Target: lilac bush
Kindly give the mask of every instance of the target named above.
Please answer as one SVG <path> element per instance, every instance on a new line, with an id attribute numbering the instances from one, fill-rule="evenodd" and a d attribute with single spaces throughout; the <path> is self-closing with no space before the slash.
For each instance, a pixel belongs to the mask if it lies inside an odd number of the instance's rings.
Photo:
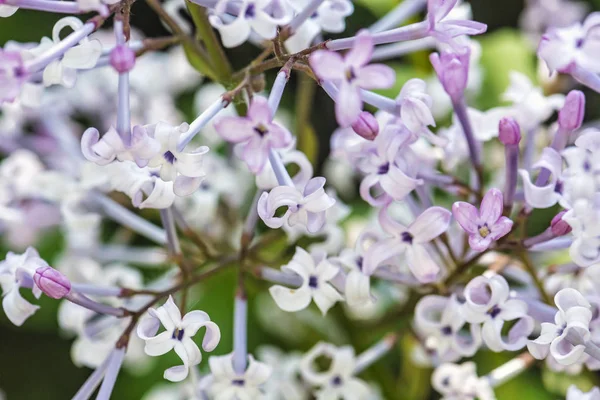
<path id="1" fill-rule="evenodd" d="M 473 37 L 486 32 L 486 25 L 471 19 L 470 5 L 454 0 L 406 0 L 370 27 L 348 34 L 345 21 L 356 9 L 351 0 L 203 0 L 147 2 L 171 33 L 168 37 L 143 39 L 130 22 L 132 0 L 0 0 L 0 18 L 28 9 L 65 15 L 39 43 L 8 42 L 0 52 L 0 151 L 0 215 L 5 241 L 12 249 L 0 264 L 1 305 L 10 323 L 20 327 L 39 311 L 42 294 L 60 303 L 57 320 L 62 331 L 73 334 L 72 362 L 94 370 L 72 399 L 110 399 L 121 370 L 152 368 L 153 360 L 174 351 L 180 361 L 163 371 L 171 386 L 148 387 L 147 399 L 276 399 L 365 400 L 408 397 L 377 380 L 378 362 L 425 370 L 430 389 L 445 399 L 496 399 L 495 389 L 532 367 L 573 376 L 583 370 L 600 371 L 600 162 L 600 132 L 593 123 L 584 124 L 586 97 L 600 91 L 600 15 L 566 0 L 529 0 L 520 23 L 535 46 L 545 91 L 520 72 L 512 71 L 502 106 L 484 110 L 469 106 L 481 88 L 480 45 Z M 333 134 L 326 168 L 317 168 L 305 142 L 314 135 L 310 120 L 314 90 L 323 90 L 331 99 L 338 128 Z M 430 76 L 399 77 L 391 58 L 427 50 Z M 233 297 L 232 328 L 198 307 L 198 285 L 214 303 Z M 50 227 L 59 228 L 66 244 L 55 259 L 43 258 L 34 246 Z M 225 50 L 248 42 L 258 48 L 257 56 L 235 72 Z M 249 315 L 279 333 L 280 339 L 254 350 L 247 337 L 257 334 Z M 196 97 L 196 118 L 187 122 L 175 99 L 205 79 Z M 570 378 L 566 399 L 600 399 L 600 390 Z M 281 102 L 294 79 L 297 83 L 295 127 Z M 233 270 L 237 279 L 234 291 L 219 294 L 213 285 Z M 476 363 L 487 352 L 503 353 L 505 362 L 490 369 Z M 185 4 L 193 23 L 180 17 Z M 23 134 L 30 123 L 35 123 L 34 135 Z M 275 71 L 274 84 L 264 78 Z"/>

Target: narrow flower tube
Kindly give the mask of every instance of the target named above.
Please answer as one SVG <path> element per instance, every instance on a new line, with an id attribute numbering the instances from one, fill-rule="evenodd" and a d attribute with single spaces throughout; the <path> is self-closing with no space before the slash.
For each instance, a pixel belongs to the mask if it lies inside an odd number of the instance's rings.
<path id="1" fill-rule="evenodd" d="M 554 217 L 551 222 L 551 229 L 552 233 L 556 236 L 562 236 L 567 234 L 572 231 L 572 227 L 563 218 L 567 211 L 563 210 Z"/>
<path id="2" fill-rule="evenodd" d="M 166 233 L 167 241 L 167 245 L 169 252 L 171 256 L 175 256 L 181 254 L 181 248 L 178 236 L 177 235 L 173 213 L 171 207 L 166 209 L 161 209 L 160 214 L 163 227 Z"/>
<path id="3" fill-rule="evenodd" d="M 159 244 L 167 244 L 167 239 L 165 231 L 144 219 L 140 217 L 118 203 L 103 194 L 96 193 L 93 199 L 96 203 L 108 217 L 131 229 L 137 233 Z"/>
<path id="4" fill-rule="evenodd" d="M 110 353 L 108 357 L 103 361 L 101 365 L 96 368 L 93 373 L 89 376 L 85 382 L 71 400 L 88 400 L 92 395 L 102 380 L 111 361 L 112 357 L 112 353 Z"/>
<path id="5" fill-rule="evenodd" d="M 517 175 L 519 156 L 519 143 L 521 139 L 520 127 L 515 119 L 511 118 L 503 118 L 499 123 L 499 139 L 505 146 L 505 169 L 506 173 L 504 195 L 504 212 L 510 214 L 513 204 L 517 183 Z"/>
<path id="6" fill-rule="evenodd" d="M 552 229 L 553 228 L 549 228 L 540 234 L 530 238 L 526 239 L 522 242 L 525 247 L 531 247 L 535 245 L 537 245 L 541 243 L 547 242 L 557 237 L 556 236 L 553 232 Z"/>
<path id="7" fill-rule="evenodd" d="M 243 248 L 247 247 L 250 243 L 254 236 L 254 234 L 259 217 L 258 212 L 258 203 L 261 196 L 263 192 L 259 189 L 255 194 L 247 216 L 245 220 L 241 239 Z"/>
<path id="8" fill-rule="evenodd" d="M 436 44 L 436 40 L 431 37 L 424 38 L 411 41 L 403 42 L 381 46 L 375 49 L 372 57 L 372 61 L 382 61 L 397 58 L 420 51 L 435 48 Z"/>
<path id="9" fill-rule="evenodd" d="M 536 252 L 541 252 L 559 250 L 567 249 L 571 246 L 573 242 L 573 238 L 568 236 L 561 237 L 555 238 L 554 239 L 534 245 L 528 250 Z"/>
<path id="10" fill-rule="evenodd" d="M 515 377 L 523 372 L 533 364 L 535 360 L 529 353 L 523 353 L 490 372 L 485 377 L 488 381 L 491 387 L 497 387 Z"/>
<path id="11" fill-rule="evenodd" d="M 280 156 L 276 152 L 275 150 L 271 148 L 269 154 L 269 160 L 278 182 L 282 186 L 286 186 L 295 187 L 293 182 L 282 161 Z"/>
<path id="12" fill-rule="evenodd" d="M 103 304 L 97 302 L 79 293 L 75 293 L 72 291 L 64 297 L 71 302 L 98 313 L 110 315 L 118 317 L 123 317 L 125 313 L 124 309 L 117 308 Z"/>
<path id="13" fill-rule="evenodd" d="M 515 298 L 524 302 L 527 304 L 527 313 L 537 321 L 541 323 L 544 322 L 553 322 L 556 314 L 558 310 L 554 307 L 547 304 L 543 302 L 538 299 L 525 296 L 510 295 Z"/>
<path id="14" fill-rule="evenodd" d="M 57 44 L 51 47 L 38 56 L 26 62 L 24 66 L 25 70 L 30 74 L 38 71 L 44 68 L 54 60 L 57 59 L 63 55 L 70 49 L 90 34 L 96 29 L 96 23 L 92 22 L 88 22 L 80 28 L 76 30 L 62 40 Z"/>
<path id="15" fill-rule="evenodd" d="M 296 15 L 288 25 L 291 35 L 312 15 L 316 12 L 319 7 L 325 0 L 311 0 L 301 12 Z"/>
<path id="16" fill-rule="evenodd" d="M 118 84 L 118 96 L 117 119 L 117 131 L 125 144 L 129 144 L 131 133 L 131 125 L 129 87 L 129 72 L 123 72 L 119 73 Z M 127 46 L 123 29 L 123 21 L 119 19 L 115 19 L 114 24 L 114 32 L 116 39 L 117 46 Z"/>
<path id="17" fill-rule="evenodd" d="M 1 4 L 30 10 L 42 11 L 54 13 L 75 14 L 87 13 L 87 10 L 81 10 L 77 1 L 63 1 L 41 0 L 6 0 Z M 105 5 L 105 10 L 102 14 L 109 12 Z"/>
<path id="18" fill-rule="evenodd" d="M 386 14 L 369 28 L 370 32 L 375 33 L 382 32 L 397 27 L 416 14 L 420 12 L 425 8 L 427 1 L 425 0 L 405 0 L 398 5 L 392 10 Z"/>
<path id="19" fill-rule="evenodd" d="M 598 93 L 600 93 L 600 76 L 595 73 L 580 67 L 581 66 L 575 66 L 570 72 L 571 76 L 579 82 L 584 85 Z"/>
<path id="20" fill-rule="evenodd" d="M 366 350 L 357 357 L 355 366 L 353 372 L 355 376 L 359 374 L 382 357 L 393 348 L 397 340 L 397 335 L 393 334 L 389 334 L 380 341 L 371 347 Z"/>
<path id="21" fill-rule="evenodd" d="M 233 368 L 237 374 L 242 375 L 246 371 L 247 363 L 247 300 L 243 295 L 239 294 L 235 296 L 234 315 L 234 326 L 233 363 Z"/>
<path id="22" fill-rule="evenodd" d="M 282 70 L 277 74 L 276 79 L 272 87 L 268 100 L 268 104 L 271 111 L 271 117 L 273 118 L 278 108 L 286 85 L 289 78 L 289 72 Z"/>
<path id="23" fill-rule="evenodd" d="M 105 244 L 94 251 L 93 257 L 99 261 L 104 262 L 111 262 L 134 263 L 142 266 L 151 267 L 160 266 L 164 264 L 168 258 L 165 250 L 161 247 L 140 247 L 116 244 Z"/>
<path id="24" fill-rule="evenodd" d="M 257 272 L 257 275 L 262 279 L 266 281 L 274 283 L 288 286 L 293 287 L 300 287 L 304 281 L 300 275 L 287 273 L 277 269 L 266 267 L 260 267 Z"/>
<path id="25" fill-rule="evenodd" d="M 420 22 L 399 28 L 389 30 L 376 33 L 372 35 L 374 45 L 420 39 L 428 36 L 429 34 L 428 26 L 427 22 Z M 356 40 L 356 36 L 353 37 L 336 39 L 326 43 L 327 49 L 335 51 L 343 50 L 351 48 Z"/>
<path id="26" fill-rule="evenodd" d="M 119 287 L 111 286 L 104 287 L 91 284 L 71 283 L 71 290 L 77 293 L 94 296 L 107 297 L 117 297 L 121 295 L 123 289 Z"/>
<path id="27" fill-rule="evenodd" d="M 363 101 L 379 109 L 390 113 L 395 115 L 399 115 L 399 108 L 397 103 L 393 100 L 386 97 L 367 90 L 360 90 L 361 98 Z M 332 82 L 326 81 L 322 83 L 322 87 L 332 100 L 336 101 L 339 92 L 337 88 Z"/>
<path id="28" fill-rule="evenodd" d="M 477 173 L 476 178 L 477 178 L 473 185 L 476 191 L 483 184 L 482 180 L 480 150 L 479 146 L 475 138 L 471 122 L 467 112 L 467 108 L 464 99 L 458 102 L 453 102 L 454 111 L 462 127 L 469 150 L 471 161 Z"/>
<path id="29" fill-rule="evenodd" d="M 111 396 L 117 378 L 122 365 L 125 354 L 126 348 L 116 348 L 111 354 L 109 363 L 101 386 L 98 394 L 96 398 L 98 400 L 109 400 Z"/>
<path id="30" fill-rule="evenodd" d="M 213 118 L 222 110 L 228 106 L 230 102 L 221 97 L 216 101 L 196 118 L 189 126 L 188 130 L 180 136 L 178 147 L 178 151 L 183 151 L 186 146 L 208 123 Z"/>

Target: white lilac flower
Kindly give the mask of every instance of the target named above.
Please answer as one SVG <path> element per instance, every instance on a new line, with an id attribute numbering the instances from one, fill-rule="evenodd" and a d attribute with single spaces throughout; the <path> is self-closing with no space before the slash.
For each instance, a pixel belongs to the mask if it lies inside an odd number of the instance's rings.
<path id="1" fill-rule="evenodd" d="M 579 293 L 575 289 L 567 288 L 560 291 L 555 295 L 554 300 L 558 310 L 556 314 L 554 323 L 545 322 L 541 324 L 542 328 L 540 336 L 527 344 L 528 349 L 533 356 L 538 359 L 544 359 L 550 354 L 559 364 L 568 365 L 578 362 L 584 354 L 585 346 L 582 344 L 572 344 L 568 339 L 569 334 L 585 342 L 590 338 L 590 322 L 592 318 L 591 304 Z"/>
<path id="2" fill-rule="evenodd" d="M 303 358 L 300 363 L 301 374 L 306 382 L 313 386 L 318 387 L 314 394 L 317 400 L 327 400 L 334 399 L 349 400 L 366 398 L 369 394 L 370 390 L 369 386 L 362 380 L 354 376 L 354 371 L 356 364 L 356 357 L 353 348 L 349 346 L 337 347 L 331 344 L 320 342 L 311 349 Z M 318 357 L 328 357 L 331 361 L 330 367 L 325 371 L 319 371 L 314 364 Z"/>
<path id="3" fill-rule="evenodd" d="M 346 302 L 350 307 L 361 308 L 370 305 L 373 301 L 371 293 L 371 287 L 370 276 L 362 272 L 364 258 L 360 251 L 352 249 L 344 249 L 339 256 L 331 259 L 332 262 L 343 267 L 346 271 L 344 295 Z M 360 242 L 360 238 L 357 242 L 357 247 Z"/>
<path id="4" fill-rule="evenodd" d="M 527 314 L 527 304 L 521 300 L 509 299 L 509 285 L 504 277 L 493 273 L 474 278 L 467 285 L 464 290 L 465 301 L 462 311 L 466 321 L 473 324 L 482 324 L 481 336 L 484 342 L 494 352 L 506 351 L 513 351 L 523 348 L 527 343 L 529 334 L 534 330 L 534 319 Z M 502 332 L 505 322 L 515 321 L 505 337 Z"/>
<path id="5" fill-rule="evenodd" d="M 443 395 L 442 400 L 495 400 L 496 398 L 493 390 L 488 380 L 484 378 L 479 378 L 476 373 L 476 366 L 474 362 L 466 362 L 460 365 L 448 363 L 442 364 L 436 368 L 432 376 L 432 385 L 436 391 Z"/>
<path id="6" fill-rule="evenodd" d="M 210 356 L 209 362 L 211 373 L 200 385 L 206 388 L 214 400 L 246 400 L 262 398 L 262 387 L 272 374 L 272 367 L 264 363 L 255 360 L 252 355 L 248 355 L 248 365 L 246 370 L 242 373 L 236 373 L 233 367 L 233 353 L 222 356 Z"/>
<path id="7" fill-rule="evenodd" d="M 295 352 L 287 354 L 274 347 L 268 346 L 263 346 L 257 349 L 257 353 L 259 360 L 272 368 L 272 376 L 264 385 L 264 400 L 306 400 L 308 397 L 308 390 L 299 378 L 301 354 Z"/>
<path id="8" fill-rule="evenodd" d="M 422 298 L 415 307 L 414 325 L 417 333 L 423 337 L 427 349 L 434 351 L 441 361 L 450 362 L 456 361 L 462 357 L 472 356 L 480 347 L 482 342 L 480 327 L 476 324 L 468 324 L 461 312 L 461 306 L 454 295 L 450 298 L 434 295 L 430 295 Z"/>
<path id="9" fill-rule="evenodd" d="M 541 36 L 548 28 L 560 27 L 565 27 L 578 22 L 584 18 L 588 8 L 587 4 L 581 1 L 559 0 L 526 0 L 526 5 L 519 19 L 519 25 L 522 30 L 528 33 L 531 38 L 533 43 L 538 44 Z"/>
<path id="10" fill-rule="evenodd" d="M 209 20 L 213 27 L 219 31 L 224 47 L 235 47 L 244 43 L 250 36 L 253 31 L 255 33 L 263 39 L 273 39 L 276 35 L 278 26 L 282 26 L 289 22 L 291 15 L 285 12 L 271 13 L 270 8 L 272 0 L 243 0 L 241 4 L 233 0 L 219 0 L 215 7 L 215 13 L 209 16 Z M 232 19 L 228 18 L 228 6 L 237 6 L 237 16 Z"/>
<path id="11" fill-rule="evenodd" d="M 440 269 L 438 263 L 430 256 L 427 244 L 447 230 L 451 219 L 451 212 L 440 207 L 430 207 L 417 217 L 414 222 L 407 226 L 401 224 L 390 217 L 386 206 L 381 209 L 379 215 L 379 221 L 382 228 L 389 236 L 378 241 L 369 247 L 364 258 L 364 272 L 371 275 L 376 269 L 400 254 L 404 253 L 409 267 L 414 276 L 421 282 L 431 282 L 435 280 Z"/>
<path id="12" fill-rule="evenodd" d="M 319 177 L 315 177 L 308 181 L 302 191 L 295 187 L 283 185 L 275 187 L 269 192 L 264 192 L 259 199 L 258 204 L 258 214 L 265 224 L 271 228 L 277 229 L 281 227 L 285 224 L 292 226 L 298 224 L 306 228 L 309 233 L 315 233 L 321 230 L 326 221 L 326 211 L 335 204 L 335 200 L 324 191 L 325 178 Z M 284 215 L 276 218 L 275 213 L 281 207 L 286 207 L 287 209 Z"/>
<path id="13" fill-rule="evenodd" d="M 33 276 L 38 268 L 48 266 L 47 262 L 40 258 L 38 253 L 35 249 L 30 247 L 22 254 L 18 255 L 9 251 L 5 258 L 0 264 L 0 286 L 2 289 L 3 295 L 2 305 L 8 319 L 15 325 L 20 326 L 39 309 L 39 306 L 33 305 L 23 298 L 20 293 L 20 287 L 32 288 L 33 295 L 37 298 L 41 297 L 42 291 L 33 282 Z"/>
<path id="14" fill-rule="evenodd" d="M 585 393 L 576 386 L 572 384 L 568 389 L 566 396 L 566 400 L 600 400 L 600 389 L 597 387 L 593 387 L 590 391 Z"/>
<path id="15" fill-rule="evenodd" d="M 81 70 L 90 69 L 94 67 L 102 52 L 102 46 L 98 40 L 91 40 L 86 37 L 78 45 L 71 48 L 67 51 L 61 59 L 53 61 L 45 67 L 43 74 L 43 82 L 45 86 L 57 84 L 67 87 L 73 87 L 77 78 L 77 70 Z M 77 18 L 73 17 L 65 17 L 60 20 L 53 26 L 52 39 L 47 37 L 43 37 L 39 45 L 33 49 L 27 51 L 28 55 L 35 56 L 39 55 L 61 42 L 60 33 L 66 27 L 76 30 L 83 27 L 83 22 Z"/>
<path id="16" fill-rule="evenodd" d="M 269 290 L 273 298 L 277 304 L 283 311 L 294 312 L 304 309 L 309 305 L 311 301 L 314 301 L 324 315 L 338 301 L 343 301 L 343 296 L 339 294 L 330 282 L 339 273 L 339 267 L 334 266 L 323 254 L 313 256 L 298 246 L 295 255 L 289 263 L 281 267 L 282 271 L 299 275 L 302 279 L 302 283 L 300 287 L 296 289 L 292 289 L 278 285 L 272 286 Z"/>
<path id="17" fill-rule="evenodd" d="M 558 203 L 564 206 L 569 206 L 563 199 L 564 187 L 564 183 L 562 175 L 563 165 L 563 160 L 559 153 L 551 147 L 545 147 L 540 158 L 532 167 L 540 169 L 544 168 L 550 171 L 551 175 L 548 183 L 542 186 L 535 185 L 531 180 L 530 175 L 526 170 L 520 169 L 519 173 L 522 179 L 526 202 L 533 207 L 538 208 L 548 208 Z"/>
<path id="18" fill-rule="evenodd" d="M 317 10 L 303 23 L 298 28 L 291 37 L 285 41 L 285 46 L 290 53 L 296 53 L 309 47 L 321 31 L 335 33 L 341 33 L 346 29 L 345 18 L 351 15 L 354 10 L 354 6 L 350 0 L 324 0 L 319 6 Z M 285 0 L 296 13 L 302 12 L 311 0 Z"/>
<path id="19" fill-rule="evenodd" d="M 179 309 L 175 304 L 171 296 L 165 304 L 157 309 L 150 308 L 147 317 L 140 322 L 137 329 L 138 336 L 145 341 L 145 353 L 151 356 L 160 356 L 174 349 L 183 362 L 183 365 L 172 367 L 166 370 L 164 374 L 165 379 L 175 382 L 181 381 L 188 376 L 189 368 L 199 364 L 202 358 L 200 350 L 191 338 L 204 326 L 206 330 L 202 345 L 203 349 L 208 352 L 214 350 L 219 343 L 221 334 L 218 327 L 205 312 L 197 310 L 191 311 L 182 317 Z M 156 335 L 161 325 L 166 329 L 162 332 Z"/>

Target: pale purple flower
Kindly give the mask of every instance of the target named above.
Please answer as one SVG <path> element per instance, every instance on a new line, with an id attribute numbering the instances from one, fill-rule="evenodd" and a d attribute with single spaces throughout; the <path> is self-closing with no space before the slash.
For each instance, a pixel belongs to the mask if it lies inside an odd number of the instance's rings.
<path id="1" fill-rule="evenodd" d="M 151 356 L 160 356 L 174 349 L 183 362 L 183 365 L 169 368 L 164 373 L 165 379 L 175 382 L 181 381 L 188 376 L 189 368 L 199 364 L 202 358 L 199 348 L 192 339 L 201 328 L 206 328 L 202 345 L 203 349 L 208 352 L 213 351 L 219 343 L 221 335 L 218 327 L 205 312 L 198 310 L 191 311 L 182 317 L 180 311 L 170 295 L 165 304 L 157 309 L 150 308 L 147 317 L 140 322 L 137 329 L 138 336 L 145 341 L 145 353 Z M 162 332 L 156 335 L 161 325 L 166 329 Z"/>
<path id="2" fill-rule="evenodd" d="M 325 184 L 325 178 L 321 177 L 315 177 L 308 181 L 308 182 L 302 191 L 294 187 L 284 185 L 275 187 L 268 193 L 263 193 L 258 202 L 258 213 L 260 217 L 266 225 L 274 229 L 282 227 L 284 223 L 292 226 L 299 224 L 305 227 L 309 233 L 314 233 L 319 231 L 324 225 L 326 221 L 326 210 L 334 205 L 335 200 L 327 194 L 323 188 Z M 280 207 L 287 207 L 285 214 L 279 218 L 274 215 Z"/>
<path id="3" fill-rule="evenodd" d="M 286 128 L 272 121 L 272 114 L 267 99 L 261 96 L 255 96 L 250 104 L 246 117 L 225 117 L 218 120 L 215 124 L 215 128 L 219 135 L 229 142 L 238 143 L 238 154 L 241 159 L 245 161 L 251 171 L 255 174 L 261 173 L 268 159 L 269 155 L 271 149 L 283 149 L 290 145 L 292 141 L 292 135 Z"/>
<path id="4" fill-rule="evenodd" d="M 509 285 L 504 277 L 494 274 L 484 274 L 473 279 L 468 283 L 464 290 L 465 303 L 463 305 L 462 313 L 467 322 L 474 324 L 482 324 L 481 336 L 484 342 L 494 352 L 513 351 L 523 348 L 527 344 L 528 336 L 534 329 L 534 319 L 527 314 L 527 304 L 523 301 L 509 298 Z M 505 336 L 503 332 L 504 324 L 510 321 L 515 321 Z"/>
<path id="5" fill-rule="evenodd" d="M 366 111 L 360 112 L 360 114 L 358 119 L 351 125 L 354 132 L 355 132 L 360 136 L 368 140 L 374 140 L 377 136 L 379 132 L 379 125 L 374 115 Z"/>
<path id="6" fill-rule="evenodd" d="M 366 274 L 373 274 L 376 269 L 402 253 L 406 255 L 407 264 L 414 276 L 421 282 L 425 283 L 434 281 L 437 277 L 440 268 L 436 261 L 431 257 L 427 248 L 428 243 L 447 230 L 450 223 L 451 213 L 447 210 L 440 207 L 430 207 L 417 217 L 414 222 L 407 226 L 401 224 L 390 217 L 386 206 L 381 209 L 379 215 L 379 222 L 385 232 L 391 235 L 371 245 L 365 254 L 363 267 Z"/>
<path id="7" fill-rule="evenodd" d="M 344 128 L 353 124 L 359 117 L 363 106 L 360 89 L 378 89 L 391 87 L 395 80 L 395 74 L 392 68 L 382 64 L 368 64 L 372 56 L 374 46 L 372 38 L 368 31 L 364 30 L 358 33 L 353 48 L 343 57 L 336 52 L 323 50 L 315 51 L 310 58 L 310 64 L 318 78 L 327 81 L 331 81 L 337 85 L 339 90 L 335 106 L 337 123 Z"/>
<path id="8" fill-rule="evenodd" d="M 514 222 L 507 217 L 502 216 L 503 206 L 503 196 L 500 190 L 493 188 L 487 192 L 482 201 L 479 210 L 474 206 L 465 202 L 455 202 L 452 208 L 452 212 L 456 220 L 469 235 L 469 244 L 471 248 L 477 251 L 484 251 L 495 241 L 509 233 Z"/>
<path id="9" fill-rule="evenodd" d="M 531 167 L 540 169 L 545 168 L 550 172 L 550 178 L 548 183 L 543 186 L 538 186 L 533 183 L 527 170 L 520 169 L 519 173 L 522 179 L 526 203 L 535 208 L 548 208 L 560 202 L 564 206 L 568 206 L 563 200 L 564 184 L 563 173 L 563 161 L 560 154 L 555 150 L 550 147 L 543 148 L 542 157 Z"/>
<path id="10" fill-rule="evenodd" d="M 566 338 L 571 334 L 580 338 L 585 342 L 590 338 L 590 322 L 592 318 L 591 304 L 576 290 L 571 288 L 565 288 L 558 292 L 555 296 L 554 300 L 558 310 L 555 316 L 555 324 L 546 322 L 541 324 L 542 329 L 540 336 L 536 339 L 528 343 L 527 347 L 531 354 L 537 359 L 544 359 L 550 353 L 558 363 L 565 365 L 569 365 L 579 361 L 580 358 L 584 355 L 585 345 L 582 344 L 574 345 Z"/>
<path id="11" fill-rule="evenodd" d="M 584 23 L 576 23 L 570 26 L 562 28 L 552 28 L 543 36 L 538 49 L 538 56 L 545 61 L 551 71 L 569 72 L 576 67 L 580 67 L 593 72 L 600 72 L 600 62 L 597 55 L 600 50 L 600 36 L 595 32 L 600 25 L 600 13 L 591 13 L 586 19 Z"/>
<path id="12" fill-rule="evenodd" d="M 433 134 L 428 127 L 431 126 L 436 126 L 435 120 L 432 113 L 433 99 L 427 92 L 427 84 L 423 80 L 414 78 L 409 80 L 405 83 L 396 99 L 396 102 L 400 108 L 400 117 L 402 122 L 411 133 L 417 138 L 422 135 L 433 144 L 444 146 L 447 142 L 445 139 Z"/>
<path id="13" fill-rule="evenodd" d="M 45 266 L 37 269 L 33 277 L 35 284 L 41 289 L 43 293 L 52 298 L 56 299 L 60 299 L 67 295 L 71 290 L 71 283 L 65 275 L 50 266 Z"/>
<path id="14" fill-rule="evenodd" d="M 572 384 L 568 389 L 566 396 L 566 400 L 600 400 L 600 389 L 597 387 L 593 387 L 590 391 L 585 393 L 579 389 L 576 385 Z"/>
<path id="15" fill-rule="evenodd" d="M 18 97 L 21 91 L 21 88 L 27 79 L 27 74 L 20 54 L 15 51 L 8 51 L 0 49 L 0 104 L 7 102 L 11 102 Z"/>
<path id="16" fill-rule="evenodd" d="M 288 312 L 294 312 L 302 310 L 309 306 L 312 299 L 321 311 L 323 315 L 337 302 L 343 300 L 343 296 L 339 294 L 330 282 L 339 273 L 339 267 L 334 266 L 323 254 L 313 255 L 310 254 L 300 247 L 296 247 L 296 253 L 289 263 L 281 267 L 281 270 L 287 273 L 299 275 L 302 279 L 302 283 L 300 287 L 296 289 L 292 289 L 279 285 L 272 286 L 269 291 L 274 300 L 281 309 Z"/>
<path id="17" fill-rule="evenodd" d="M 433 52 L 430 56 L 430 60 L 444 89 L 454 103 L 458 102 L 463 98 L 465 90 L 467 86 L 469 70 L 470 56 L 470 47 L 465 47 L 456 51 L 442 51 L 441 55 Z"/>
<path id="18" fill-rule="evenodd" d="M 201 382 L 201 386 L 205 386 L 214 399 L 225 399 L 229 400 L 236 399 L 259 399 L 262 395 L 261 386 L 270 378 L 272 371 L 272 367 L 264 363 L 255 360 L 252 355 L 248 355 L 248 365 L 246 369 L 240 373 L 235 370 L 233 366 L 234 353 L 221 356 L 210 356 L 209 361 L 211 375 L 205 378 Z"/>
<path id="19" fill-rule="evenodd" d="M 479 22 L 468 20 L 454 20 L 450 14 L 460 0 L 427 0 L 428 9 L 427 20 L 430 35 L 441 41 L 451 43 L 453 38 L 465 35 L 477 35 L 483 33 L 487 30 L 487 25 Z"/>

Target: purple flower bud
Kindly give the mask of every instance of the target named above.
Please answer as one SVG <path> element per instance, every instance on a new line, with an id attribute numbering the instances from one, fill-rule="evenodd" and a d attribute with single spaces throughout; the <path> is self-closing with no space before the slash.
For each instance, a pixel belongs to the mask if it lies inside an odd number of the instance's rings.
<path id="1" fill-rule="evenodd" d="M 451 98 L 454 103 L 461 99 L 467 86 L 470 57 L 470 48 L 466 47 L 460 53 L 447 51 L 442 52 L 441 55 L 433 52 L 430 56 L 430 60 L 437 74 L 439 79 L 445 90 Z"/>
<path id="2" fill-rule="evenodd" d="M 371 141 L 376 138 L 379 132 L 379 125 L 375 117 L 369 112 L 363 111 L 359 116 L 359 117 L 351 126 L 355 133 L 364 138 Z"/>
<path id="3" fill-rule="evenodd" d="M 134 67 L 136 59 L 135 53 L 132 49 L 125 45 L 118 45 L 111 51 L 110 56 L 110 63 L 113 68 L 120 73 L 124 73 L 130 71 Z"/>
<path id="4" fill-rule="evenodd" d="M 55 299 L 60 299 L 67 295 L 71 290 L 71 284 L 67 277 L 52 267 L 45 266 L 37 269 L 33 277 L 35 284 L 48 296 Z"/>
<path id="5" fill-rule="evenodd" d="M 575 90 L 571 90 L 566 97 L 564 106 L 559 112 L 558 120 L 560 128 L 569 131 L 573 131 L 580 128 L 584 117 L 585 107 L 585 96 L 581 91 Z"/>
<path id="6" fill-rule="evenodd" d="M 499 140 L 505 145 L 518 145 L 521 139 L 520 127 L 517 121 L 514 118 L 506 117 L 500 120 L 499 125 Z"/>
<path id="7" fill-rule="evenodd" d="M 565 221 L 562 218 L 567 211 L 563 210 L 554 217 L 551 222 L 551 229 L 552 233 L 556 236 L 560 236 L 565 235 L 571 232 L 572 230 L 571 226 Z"/>

